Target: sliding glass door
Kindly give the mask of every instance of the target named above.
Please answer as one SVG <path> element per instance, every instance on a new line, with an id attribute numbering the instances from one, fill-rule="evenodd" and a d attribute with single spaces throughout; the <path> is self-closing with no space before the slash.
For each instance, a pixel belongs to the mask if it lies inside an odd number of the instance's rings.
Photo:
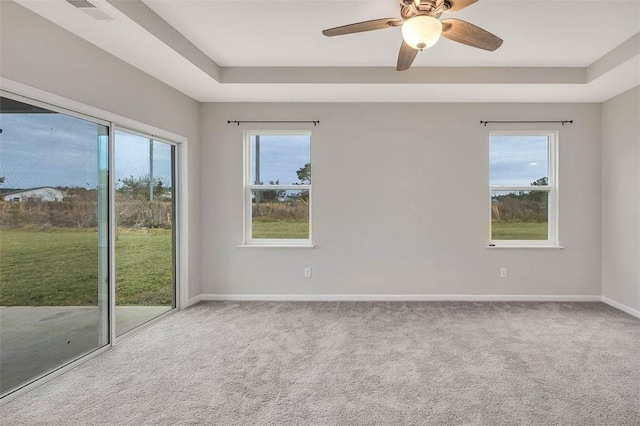
<path id="1" fill-rule="evenodd" d="M 0 97 L 0 394 L 3 394 L 109 343 L 108 290 L 108 155 L 109 128 L 106 123 L 62 113 L 6 97 Z"/>
<path id="2" fill-rule="evenodd" d="M 171 144 L 156 140 L 148 136 L 127 131 L 115 130 L 115 215 L 116 219 L 115 238 L 115 261 L 116 305 L 115 314 L 116 336 L 121 336 L 140 325 L 175 308 L 175 147 Z"/>
<path id="3" fill-rule="evenodd" d="M 99 349 L 117 342 L 117 337 L 124 337 L 136 328 L 176 308 L 176 169 L 177 145 L 147 135 L 114 128 L 115 124 L 0 91 L 0 399 Z"/>

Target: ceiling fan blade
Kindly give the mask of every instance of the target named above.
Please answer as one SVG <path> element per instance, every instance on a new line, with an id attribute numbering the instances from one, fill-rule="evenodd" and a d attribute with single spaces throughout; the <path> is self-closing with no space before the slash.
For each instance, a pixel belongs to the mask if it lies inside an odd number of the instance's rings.
<path id="1" fill-rule="evenodd" d="M 494 51 L 502 45 L 503 40 L 489 32 L 465 21 L 457 19 L 446 19 L 442 21 L 442 36 L 451 40 L 474 47 L 490 51 Z"/>
<path id="2" fill-rule="evenodd" d="M 448 0 L 450 7 L 447 11 L 457 11 L 467 7 L 477 2 L 479 0 Z"/>
<path id="3" fill-rule="evenodd" d="M 403 20 L 398 18 L 382 18 L 384 19 L 379 19 L 361 22 L 342 26 L 324 30 L 322 33 L 328 37 L 362 32 L 383 29 L 402 25 Z"/>
<path id="4" fill-rule="evenodd" d="M 418 52 L 418 50 L 411 47 L 405 42 L 403 40 L 399 53 L 397 63 L 397 71 L 401 71 L 406 70 L 410 68 Z"/>

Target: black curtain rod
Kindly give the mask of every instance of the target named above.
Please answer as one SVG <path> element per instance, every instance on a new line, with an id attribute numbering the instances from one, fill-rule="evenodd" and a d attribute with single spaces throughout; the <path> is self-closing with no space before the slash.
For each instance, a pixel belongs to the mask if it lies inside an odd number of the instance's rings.
<path id="1" fill-rule="evenodd" d="M 560 123 L 564 126 L 567 122 L 573 124 L 573 120 L 568 120 L 546 121 L 517 121 L 519 120 L 513 121 L 487 121 L 481 120 L 480 123 L 484 125 L 486 127 L 487 124 L 494 123 Z"/>
<path id="2" fill-rule="evenodd" d="M 253 120 L 228 120 L 227 123 L 230 124 L 237 124 L 238 126 L 242 123 L 305 123 L 314 124 L 315 127 L 321 122 L 318 120 L 307 120 L 297 121 L 285 120 L 281 121 L 277 120 L 257 120 L 259 121 Z"/>

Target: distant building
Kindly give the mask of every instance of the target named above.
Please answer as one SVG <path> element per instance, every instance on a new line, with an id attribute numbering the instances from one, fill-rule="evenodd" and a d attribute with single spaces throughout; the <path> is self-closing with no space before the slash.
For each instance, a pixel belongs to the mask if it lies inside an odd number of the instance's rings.
<path id="1" fill-rule="evenodd" d="M 62 201 L 64 197 L 63 191 L 52 187 L 40 187 L 28 189 L 19 190 L 3 193 L 1 198 L 5 201 L 9 201 L 22 202 L 30 200 L 36 200 L 46 202 Z"/>

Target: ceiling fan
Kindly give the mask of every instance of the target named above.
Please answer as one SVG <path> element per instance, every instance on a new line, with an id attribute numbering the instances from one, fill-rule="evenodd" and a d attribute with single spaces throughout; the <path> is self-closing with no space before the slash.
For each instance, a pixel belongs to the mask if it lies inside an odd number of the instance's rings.
<path id="1" fill-rule="evenodd" d="M 474 47 L 490 51 L 496 50 L 504 42 L 500 38 L 485 30 L 463 20 L 449 18 L 441 21 L 437 18 L 443 13 L 460 10 L 477 2 L 479 0 L 398 0 L 401 8 L 401 18 L 386 18 L 360 22 L 324 30 L 323 34 L 328 37 L 402 26 L 403 41 L 399 52 L 396 70 L 400 71 L 409 69 L 419 51 L 432 46 L 437 42 L 441 35 L 448 39 Z"/>

